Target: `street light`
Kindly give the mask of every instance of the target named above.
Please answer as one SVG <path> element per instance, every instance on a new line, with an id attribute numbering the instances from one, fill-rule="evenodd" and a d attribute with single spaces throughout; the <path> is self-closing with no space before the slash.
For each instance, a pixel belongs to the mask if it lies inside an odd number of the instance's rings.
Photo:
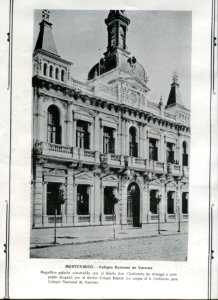
<path id="1" fill-rule="evenodd" d="M 158 234 L 160 234 L 160 206 L 161 198 L 162 196 L 157 192 L 156 200 L 158 211 Z"/>

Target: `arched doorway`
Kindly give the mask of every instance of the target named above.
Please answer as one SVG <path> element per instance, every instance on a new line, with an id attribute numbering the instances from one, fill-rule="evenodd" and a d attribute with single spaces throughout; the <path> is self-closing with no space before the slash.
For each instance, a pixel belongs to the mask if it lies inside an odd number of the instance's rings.
<path id="1" fill-rule="evenodd" d="M 127 222 L 128 224 L 133 226 L 134 227 L 139 227 L 141 226 L 140 221 L 140 192 L 138 184 L 134 182 L 133 182 L 129 184 L 127 191 Z"/>

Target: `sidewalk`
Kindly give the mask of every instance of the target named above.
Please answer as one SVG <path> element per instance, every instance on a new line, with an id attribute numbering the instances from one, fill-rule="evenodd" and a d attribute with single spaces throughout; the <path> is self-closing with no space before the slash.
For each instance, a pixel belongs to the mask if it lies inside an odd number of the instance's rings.
<path id="1" fill-rule="evenodd" d="M 129 227 L 121 229 L 121 225 L 111 226 L 101 226 L 79 227 L 66 227 L 68 228 L 57 227 L 56 240 L 56 244 L 54 244 L 54 228 L 49 228 L 31 229 L 31 242 L 30 249 L 48 247 L 60 245 L 80 244 L 114 240 L 114 239 L 119 240 L 127 239 L 152 237 L 156 237 L 161 235 L 172 235 L 187 234 L 188 230 L 188 223 L 181 223 L 181 230 L 182 231 L 178 232 L 178 223 L 161 223 L 161 231 L 160 235 L 158 233 L 158 223 L 153 224 L 146 224 L 143 228 Z M 115 230 L 115 238 L 114 235 L 114 228 Z"/>

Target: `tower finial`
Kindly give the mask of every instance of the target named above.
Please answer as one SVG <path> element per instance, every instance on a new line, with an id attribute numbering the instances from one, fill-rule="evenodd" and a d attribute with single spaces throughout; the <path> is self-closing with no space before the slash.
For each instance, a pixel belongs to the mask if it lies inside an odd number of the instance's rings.
<path id="1" fill-rule="evenodd" d="M 50 11 L 45 9 L 46 10 L 42 10 L 42 19 L 48 21 L 49 21 L 50 13 Z"/>
<path id="2" fill-rule="evenodd" d="M 178 83 L 178 73 L 179 72 L 175 71 L 174 70 L 172 78 L 173 82 L 174 83 Z"/>

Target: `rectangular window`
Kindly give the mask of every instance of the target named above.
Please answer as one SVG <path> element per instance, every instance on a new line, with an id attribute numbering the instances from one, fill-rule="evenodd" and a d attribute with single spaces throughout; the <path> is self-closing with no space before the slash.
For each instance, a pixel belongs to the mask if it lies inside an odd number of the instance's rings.
<path id="1" fill-rule="evenodd" d="M 175 210 L 174 209 L 174 195 L 175 193 L 171 191 L 168 191 L 167 196 L 167 213 L 170 214 L 174 214 Z"/>
<path id="2" fill-rule="evenodd" d="M 103 151 L 105 154 L 108 153 L 115 153 L 115 139 L 113 137 L 113 129 L 108 127 L 104 127 L 103 138 Z"/>
<path id="3" fill-rule="evenodd" d="M 183 192 L 182 195 L 182 213 L 184 214 L 188 214 L 188 194 L 187 192 Z"/>
<path id="4" fill-rule="evenodd" d="M 87 185 L 78 185 L 77 190 L 77 214 L 80 215 L 89 215 L 89 186 Z"/>
<path id="5" fill-rule="evenodd" d="M 174 150 L 175 144 L 171 143 L 167 143 L 167 153 L 166 151 L 167 159 L 167 163 L 174 163 Z"/>
<path id="6" fill-rule="evenodd" d="M 188 154 L 183 154 L 182 156 L 183 166 L 188 166 Z"/>
<path id="7" fill-rule="evenodd" d="M 114 188 L 112 187 L 105 187 L 104 190 L 104 214 L 107 215 L 112 215 L 114 212 L 114 206 L 115 204 L 114 199 L 115 201 Z"/>
<path id="8" fill-rule="evenodd" d="M 149 159 L 151 160 L 158 161 L 158 149 L 157 144 L 158 140 L 151 138 L 149 140 Z"/>
<path id="9" fill-rule="evenodd" d="M 158 205 L 157 202 L 156 196 L 157 190 L 151 190 L 150 193 L 150 210 L 151 214 L 156 214 L 158 213 L 157 206 Z"/>
<path id="10" fill-rule="evenodd" d="M 55 210 L 57 210 L 57 215 L 60 215 L 61 213 L 61 203 L 59 197 L 58 198 L 59 193 L 60 183 L 53 183 L 49 182 L 47 185 L 47 199 L 46 214 L 49 215 L 55 215 Z"/>
<path id="11" fill-rule="evenodd" d="M 88 131 L 88 129 L 89 123 L 87 122 L 78 120 L 77 122 L 76 135 L 76 147 L 80 148 L 89 149 L 90 149 L 90 135 Z"/>

